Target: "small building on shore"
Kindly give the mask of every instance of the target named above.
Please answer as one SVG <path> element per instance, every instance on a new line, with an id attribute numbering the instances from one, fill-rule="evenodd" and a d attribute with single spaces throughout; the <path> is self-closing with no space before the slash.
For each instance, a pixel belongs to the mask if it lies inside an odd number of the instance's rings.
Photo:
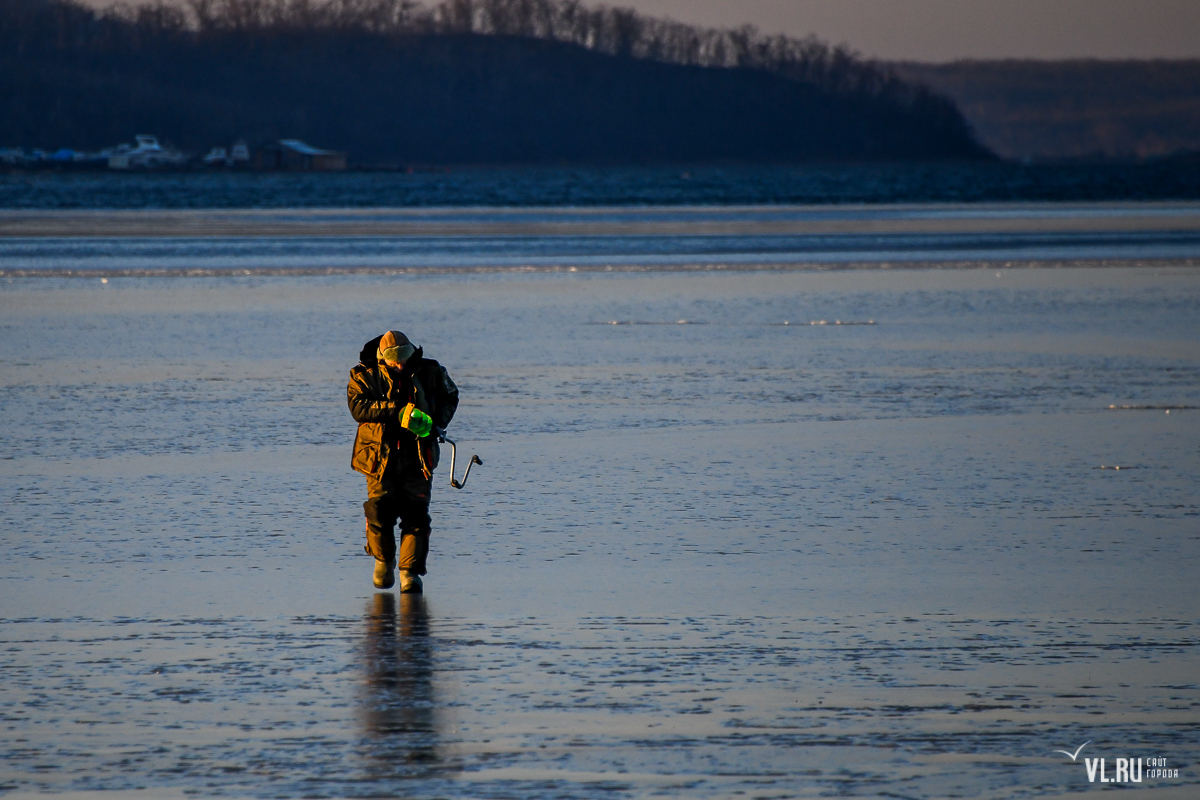
<path id="1" fill-rule="evenodd" d="M 262 170 L 305 171 L 340 171 L 346 169 L 347 160 L 344 152 L 323 150 L 294 139 L 285 139 L 263 147 L 255 153 L 255 168 Z"/>

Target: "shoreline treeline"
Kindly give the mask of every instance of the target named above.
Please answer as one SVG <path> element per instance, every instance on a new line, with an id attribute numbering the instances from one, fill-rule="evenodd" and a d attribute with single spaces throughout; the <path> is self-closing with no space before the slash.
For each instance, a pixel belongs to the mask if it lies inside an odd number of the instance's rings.
<path id="1" fill-rule="evenodd" d="M 0 123 L 0 144 L 102 146 L 141 132 L 158 132 L 182 146 L 197 148 L 242 137 L 264 140 L 290 135 L 348 151 L 359 161 L 463 163 L 493 162 L 987 158 L 953 102 L 845 49 L 815 39 L 763 35 L 751 28 L 713 30 L 574 0 L 445 0 L 429 6 L 405 0 L 196 0 L 187 4 L 117 5 L 98 11 L 69 0 L 0 0 L 0 96 L 8 112 Z"/>

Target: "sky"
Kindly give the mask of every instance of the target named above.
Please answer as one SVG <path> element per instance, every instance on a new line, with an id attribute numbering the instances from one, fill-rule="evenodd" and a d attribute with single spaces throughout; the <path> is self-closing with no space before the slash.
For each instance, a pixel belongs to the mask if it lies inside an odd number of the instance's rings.
<path id="1" fill-rule="evenodd" d="M 1200 0 L 604 0 L 604 5 L 632 7 L 655 16 L 667 16 L 685 22 L 723 28 L 749 23 L 768 33 L 784 33 L 801 38 L 811 32 L 828 41 L 847 44 L 865 56 L 887 60 L 944 61 L 966 58 L 986 59 L 1003 58 L 1200 58 Z"/>

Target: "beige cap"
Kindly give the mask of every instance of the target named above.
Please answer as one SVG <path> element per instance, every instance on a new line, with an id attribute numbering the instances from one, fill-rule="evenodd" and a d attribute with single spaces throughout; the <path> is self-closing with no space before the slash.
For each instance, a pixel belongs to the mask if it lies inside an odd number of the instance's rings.
<path id="1" fill-rule="evenodd" d="M 378 357 L 380 361 L 402 364 L 408 360 L 416 350 L 405 334 L 399 331 L 389 330 L 381 337 L 378 347 Z"/>

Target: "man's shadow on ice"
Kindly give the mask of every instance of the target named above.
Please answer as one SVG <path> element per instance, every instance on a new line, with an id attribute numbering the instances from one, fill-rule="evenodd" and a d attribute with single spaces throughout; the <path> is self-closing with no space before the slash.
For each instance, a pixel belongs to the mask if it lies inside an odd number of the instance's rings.
<path id="1" fill-rule="evenodd" d="M 401 594 L 399 600 L 391 593 L 376 593 L 367 605 L 363 651 L 365 694 L 361 715 L 372 773 L 378 778 L 422 775 L 430 772 L 437 762 L 437 735 L 434 722 L 433 653 L 427 606 L 423 595 Z"/>

